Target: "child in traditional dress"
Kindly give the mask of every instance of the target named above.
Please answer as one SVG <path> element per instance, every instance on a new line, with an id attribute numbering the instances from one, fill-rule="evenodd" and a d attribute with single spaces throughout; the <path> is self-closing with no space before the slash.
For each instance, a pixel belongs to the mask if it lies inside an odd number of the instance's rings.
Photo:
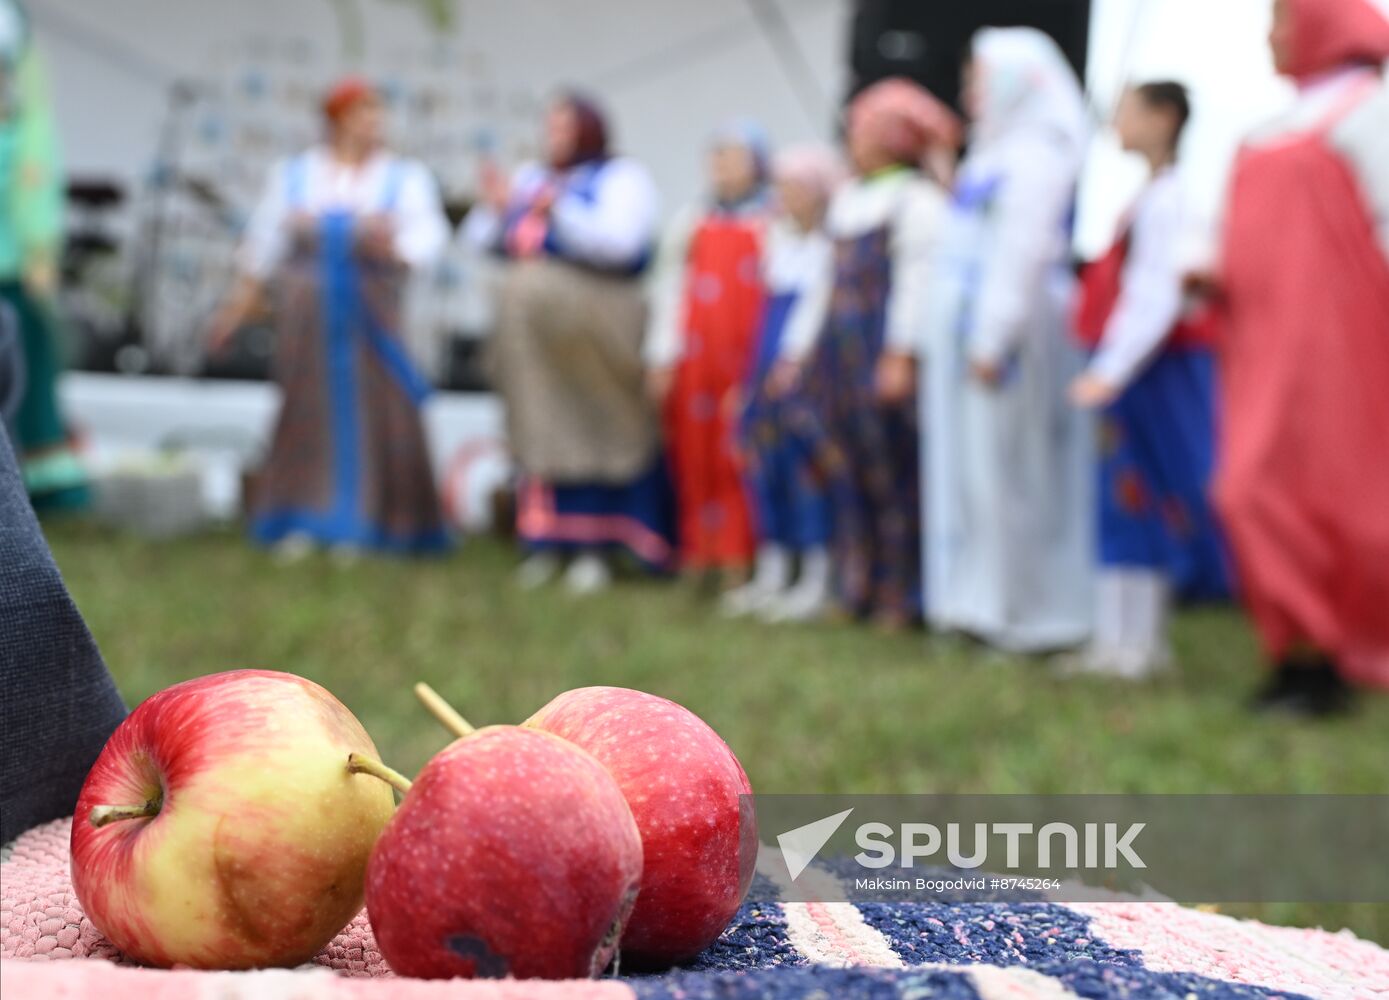
<path id="1" fill-rule="evenodd" d="M 833 247 L 823 227 L 829 199 L 843 172 L 836 154 L 828 148 L 808 145 L 788 149 L 776 156 L 772 170 L 779 212 L 769 228 L 762 264 L 768 297 L 740 428 L 748 486 L 753 498 L 758 545 L 754 576 L 747 584 L 725 595 L 724 612 L 734 615 L 758 612 L 769 621 L 801 621 L 819 616 L 830 597 L 829 541 L 831 525 L 827 493 L 814 462 L 813 420 L 806 411 L 804 395 L 799 384 L 801 371 L 823 327 L 833 280 Z"/>
<path id="2" fill-rule="evenodd" d="M 1346 710 L 1351 683 L 1389 687 L 1389 331 L 1389 93 L 1382 70 L 1389 53 L 1389 19 L 1369 0 L 1277 0 L 1270 39 L 1277 69 L 1297 83 L 1300 96 L 1288 115 L 1247 141 L 1235 168 L 1217 281 L 1228 313 L 1220 350 L 1222 406 L 1215 497 L 1235 560 L 1241 592 L 1275 672 L 1256 698 L 1257 708 L 1314 717 Z"/>
<path id="3" fill-rule="evenodd" d="M 1168 666 L 1167 618 L 1173 595 L 1209 599 L 1228 596 L 1229 588 L 1221 540 L 1205 493 L 1213 465 L 1214 405 L 1211 324 L 1189 313 L 1183 291 L 1184 249 L 1189 220 L 1176 167 L 1178 143 L 1191 111 L 1185 88 L 1175 82 L 1155 82 L 1136 87 L 1124 95 L 1115 124 L 1124 150 L 1144 157 L 1152 176 L 1109 254 L 1086 269 L 1076 318 L 1077 334 L 1094 351 L 1087 368 L 1070 386 L 1071 399 L 1078 407 L 1101 410 L 1098 514 L 1100 571 L 1097 581 L 1095 630 L 1086 651 L 1067 664 L 1073 670 L 1142 679 Z"/>
<path id="4" fill-rule="evenodd" d="M 709 153 L 710 201 L 678 219 L 661 249 L 655 307 L 647 351 L 652 391 L 664 406 L 667 441 L 677 500 L 679 559 L 682 570 L 728 587 L 744 580 L 755 549 L 752 516 L 739 462 L 736 432 L 741 390 L 752 360 L 765 300 L 760 260 L 769 214 L 768 147 L 764 132 L 754 124 L 740 121 L 727 125 L 714 136 Z"/>
<path id="5" fill-rule="evenodd" d="M 834 243 L 835 270 L 827 321 L 806 368 L 806 395 L 817 426 L 817 464 L 828 485 L 833 519 L 832 559 L 835 576 L 835 599 L 842 613 L 870 619 L 885 631 L 904 628 L 921 615 L 919 460 L 913 358 L 924 320 L 924 292 L 947 201 L 943 188 L 919 169 L 933 151 L 955 149 L 960 130 L 955 116 L 924 89 L 904 78 L 875 83 L 856 97 L 849 109 L 847 139 L 855 177 L 834 196 L 827 224 Z"/>

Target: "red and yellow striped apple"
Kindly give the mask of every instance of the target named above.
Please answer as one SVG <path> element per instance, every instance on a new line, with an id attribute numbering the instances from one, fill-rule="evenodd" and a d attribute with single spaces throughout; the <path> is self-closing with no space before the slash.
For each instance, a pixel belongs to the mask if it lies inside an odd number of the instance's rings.
<path id="1" fill-rule="evenodd" d="M 77 896 L 91 922 L 128 957 L 150 965 L 226 969 L 295 965 L 310 959 L 361 909 L 368 854 L 395 809 L 392 789 L 374 778 L 348 771 L 348 754 L 377 755 L 373 743 L 356 718 L 325 689 L 305 679 L 276 671 L 243 670 L 207 676 L 177 684 L 145 700 L 115 731 L 90 772 L 79 797 L 72 828 L 72 875 Z"/>

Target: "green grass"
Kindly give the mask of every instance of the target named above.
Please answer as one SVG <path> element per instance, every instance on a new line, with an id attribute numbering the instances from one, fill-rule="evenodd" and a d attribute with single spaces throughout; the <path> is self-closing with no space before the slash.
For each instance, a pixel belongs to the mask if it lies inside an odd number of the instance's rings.
<path id="1" fill-rule="evenodd" d="M 1385 793 L 1389 699 L 1369 699 L 1353 717 L 1324 724 L 1300 724 L 1251 716 L 1242 704 L 1258 677 L 1258 655 L 1248 627 L 1233 610 L 1185 612 L 1175 625 L 1180 677 L 1143 689 L 1102 681 L 1056 681 L 1037 663 L 982 654 L 956 643 L 841 626 L 782 628 L 722 621 L 686 586 L 633 581 L 599 597 L 575 601 L 558 590 L 522 595 L 509 579 L 514 555 L 502 543 L 476 539 L 448 560 L 422 563 L 363 561 L 345 568 L 321 558 L 282 568 L 230 531 L 158 545 L 116 535 L 79 521 L 48 525 L 57 560 L 127 699 L 132 705 L 163 686 L 210 672 L 249 666 L 294 671 L 326 685 L 360 717 L 389 763 L 410 774 L 446 741 L 412 698 L 412 682 L 427 680 L 476 724 L 519 721 L 564 689 L 593 683 L 638 687 L 680 701 L 705 718 L 735 748 L 759 792 L 1300 792 Z M 1358 933 L 1389 942 L 1389 907 L 1270 907 L 1249 910 L 1268 920 L 1352 926 Z"/>

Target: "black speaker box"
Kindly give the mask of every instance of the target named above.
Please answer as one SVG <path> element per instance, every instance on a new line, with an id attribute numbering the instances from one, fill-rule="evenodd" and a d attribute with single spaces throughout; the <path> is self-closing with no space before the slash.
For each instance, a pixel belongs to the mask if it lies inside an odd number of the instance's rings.
<path id="1" fill-rule="evenodd" d="M 1083 81 L 1088 50 L 1091 1 L 1087 0 L 857 0 L 853 16 L 850 62 L 853 75 L 852 93 L 888 76 L 909 76 L 957 108 L 961 74 L 971 37 L 982 27 L 1030 26 L 1043 30 L 1057 40 Z"/>

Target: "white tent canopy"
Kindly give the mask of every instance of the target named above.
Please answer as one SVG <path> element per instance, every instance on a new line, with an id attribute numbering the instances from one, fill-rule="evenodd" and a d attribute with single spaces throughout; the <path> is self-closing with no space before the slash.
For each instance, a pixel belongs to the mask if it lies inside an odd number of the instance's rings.
<path id="1" fill-rule="evenodd" d="M 447 186 L 464 193 L 481 149 L 511 160 L 529 151 L 535 110 L 554 87 L 569 81 L 590 87 L 606 98 L 615 113 L 621 146 L 651 164 L 670 210 L 699 192 L 701 139 L 728 114 L 750 114 L 766 122 L 777 142 L 831 136 L 835 103 L 846 87 L 848 0 L 777 0 L 773 3 L 810 77 L 789 73 L 748 0 L 704 0 L 700 3 L 623 0 L 454 0 L 455 24 L 443 31 L 424 13 L 428 4 L 381 0 L 123 0 L 118 4 L 79 0 L 32 0 L 34 19 L 52 65 L 68 161 L 74 172 L 139 179 L 155 160 L 174 82 L 186 81 L 221 99 L 222 119 L 206 113 L 174 137 L 220 164 L 243 160 L 240 187 L 249 188 L 278 141 L 312 136 L 311 95 L 322 82 L 347 69 L 361 69 L 396 86 L 403 96 L 397 137 L 429 158 Z M 1126 78 L 1175 77 L 1192 85 L 1198 110 L 1188 141 L 1188 172 L 1208 215 L 1214 216 L 1228 163 L 1240 136 L 1279 106 L 1288 90 L 1273 77 L 1265 42 L 1271 0 L 1094 0 L 1090 89 L 1102 114 Z M 1089 252 L 1103 244 L 1138 175 L 1101 140 L 1088 179 L 1079 243 Z M 277 120 L 278 130 L 238 133 L 234 126 L 257 114 Z"/>

